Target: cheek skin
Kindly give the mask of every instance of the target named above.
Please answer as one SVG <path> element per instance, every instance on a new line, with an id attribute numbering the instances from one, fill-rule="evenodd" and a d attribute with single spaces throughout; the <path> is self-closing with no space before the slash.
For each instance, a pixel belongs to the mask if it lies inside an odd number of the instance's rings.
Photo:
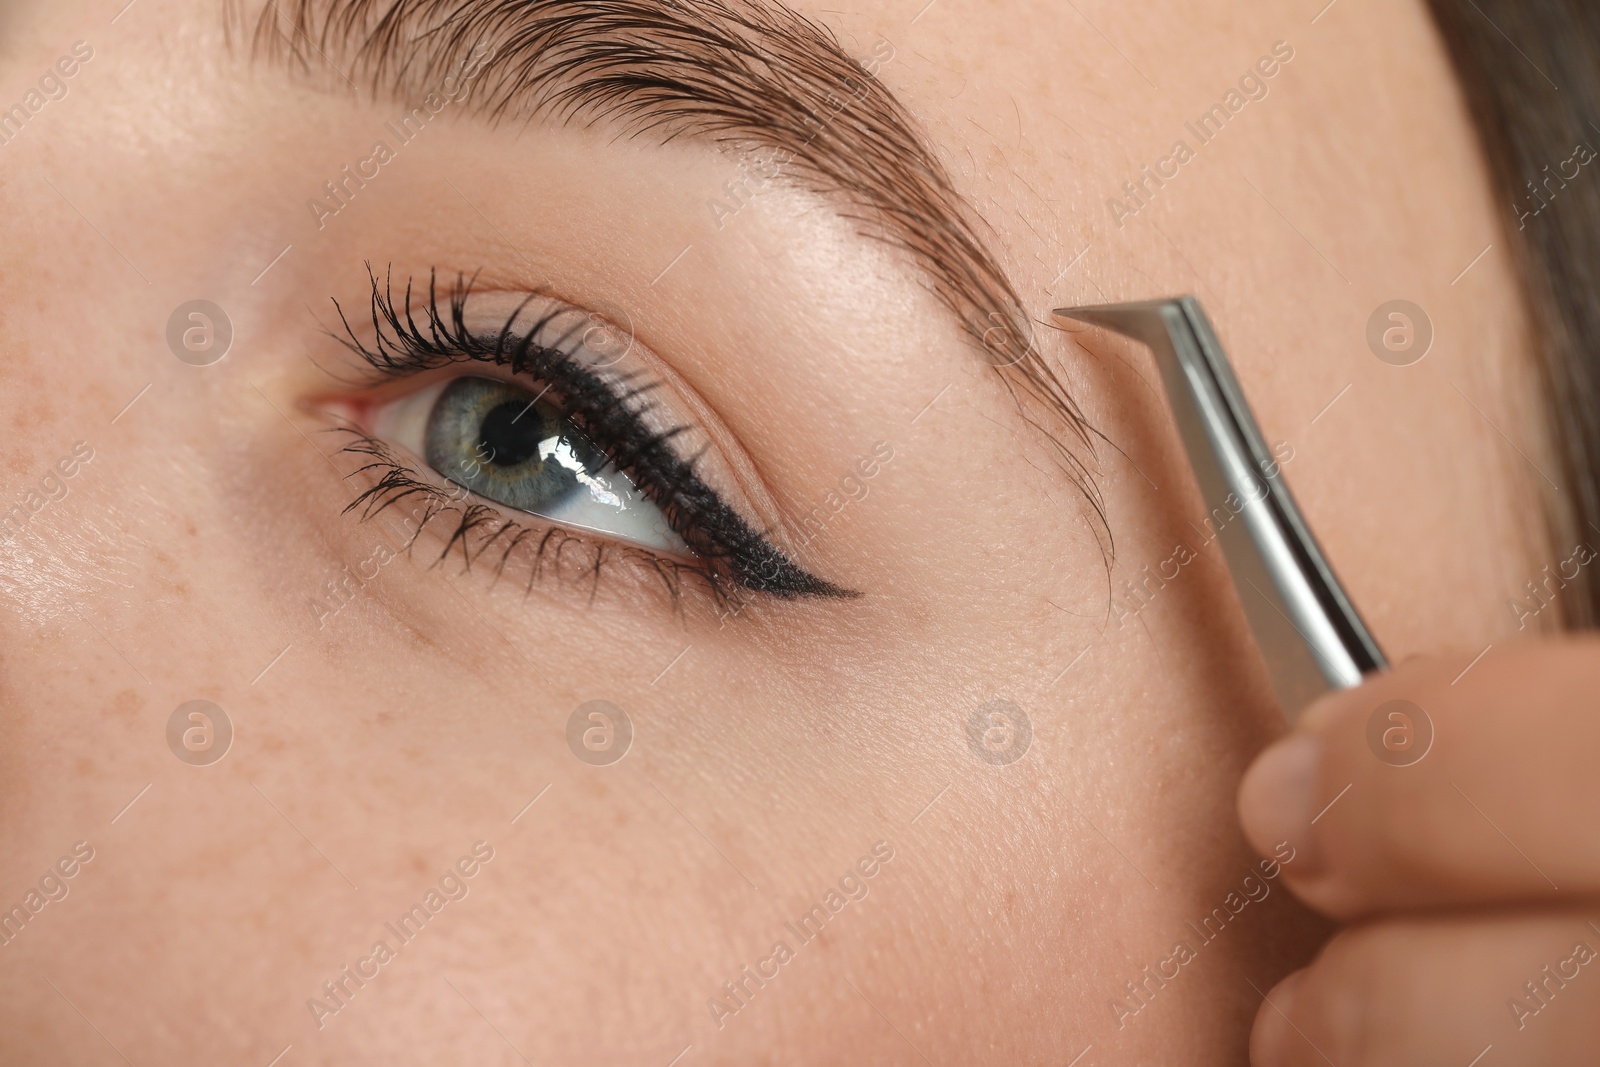
<path id="1" fill-rule="evenodd" d="M 815 951 L 773 985 L 763 1010 L 715 1032 L 703 1004 L 837 879 L 837 862 L 887 838 L 899 853 L 837 927 L 853 980 L 885 1011 L 912 1015 L 963 1001 L 964 978 L 933 976 L 899 992 L 906 974 L 940 975 L 950 954 L 980 949 L 989 964 L 1052 986 L 1043 1026 L 1000 1039 L 1012 1057 L 1067 1050 L 1071 1021 L 1103 1009 L 1097 975 L 1121 960 L 1081 932 L 1138 917 L 1156 930 L 1176 918 L 1099 833 L 1133 851 L 1207 792 L 1181 772 L 1205 732 L 1177 731 L 1153 753 L 1138 708 L 1178 708 L 1193 675 L 1175 671 L 1130 710 L 1119 679 L 1143 638 L 1104 648 L 1050 685 L 1093 628 L 1036 600 L 1038 583 L 1077 588 L 1099 566 L 1096 546 L 1056 522 L 1057 490 L 995 477 L 1035 444 L 992 436 L 992 419 L 1005 417 L 981 368 L 913 427 L 909 400 L 898 433 L 869 423 L 848 438 L 894 437 L 896 455 L 827 531 L 826 550 L 875 574 L 872 594 L 844 619 L 802 635 L 765 619 L 683 641 L 646 620 L 524 603 L 516 590 L 399 559 L 321 631 L 304 603 L 368 548 L 363 530 L 333 518 L 349 490 L 259 392 L 237 388 L 206 399 L 221 421 L 251 432 L 217 437 L 205 426 L 173 433 L 200 398 L 180 388 L 144 397 L 106 455 L 106 489 L 71 496 L 69 515 L 102 527 L 121 513 L 138 580 L 179 558 L 191 592 L 150 634 L 146 606 L 101 591 L 82 606 L 151 684 L 135 705 L 65 736 L 29 780 L 68 782 L 73 750 L 107 751 L 89 786 L 50 794 L 61 823 L 38 829 L 38 845 L 115 813 L 148 781 L 152 790 L 116 824 L 119 846 L 69 903 L 81 918 L 54 935 L 53 951 L 115 938 L 108 901 L 149 917 L 152 943 L 254 946 L 271 962 L 270 980 L 249 982 L 177 950 L 147 963 L 154 985 L 174 991 L 173 1012 L 200 1011 L 224 997 L 268 1035 L 314 1035 L 329 1063 L 377 1048 L 401 1057 L 441 1047 L 435 974 L 494 968 L 497 979 L 463 990 L 475 1003 L 499 995 L 524 1023 L 509 1035 L 532 1056 L 594 1047 L 594 1033 L 625 1027 L 718 1038 L 719 1056 L 757 1056 L 797 1022 L 830 1022 L 815 1055 L 900 1054 Z M 323 1031 L 312 1031 L 303 1003 L 435 877 L 439 862 L 481 835 L 501 850 L 468 899 Z M 120 656 L 81 631 L 76 673 L 34 676 L 13 694 L 34 706 L 115 706 L 114 693 L 145 688 Z M 203 694 L 231 711 L 241 729 L 235 752 L 200 772 L 153 744 L 176 703 Z M 632 709 L 638 749 L 603 774 L 572 759 L 563 739 L 567 712 L 597 694 Z M 1024 703 L 1036 724 L 1033 756 L 1003 772 L 973 760 L 964 731 L 967 708 L 998 696 Z M 1083 820 L 1069 799 L 1097 789 L 1097 770 L 1133 752 L 1152 773 L 1111 819 Z M 105 1026 L 140 1035 L 152 1006 L 86 974 L 73 975 Z M 1147 850 L 1130 857 L 1157 885 L 1194 884 L 1207 867 L 1196 852 Z M 982 1021 L 943 1010 L 947 1047 L 995 1041 Z M 157 506 L 126 494 L 143 470 L 179 472 Z M 984 861 L 997 824 L 1016 841 L 999 877 Z M 859 456 L 843 448 L 814 482 L 834 486 Z M 621 984 L 582 964 L 598 956 L 630 960 Z M 1144 889 L 1110 896 L 1094 888 L 1110 869 Z M 551 791 L 513 825 L 511 818 L 547 784 Z M 21 729 L 39 739 L 51 728 L 44 719 Z M 931 398 L 941 382 L 911 382 Z M 1008 799 L 998 824 L 993 789 Z"/>

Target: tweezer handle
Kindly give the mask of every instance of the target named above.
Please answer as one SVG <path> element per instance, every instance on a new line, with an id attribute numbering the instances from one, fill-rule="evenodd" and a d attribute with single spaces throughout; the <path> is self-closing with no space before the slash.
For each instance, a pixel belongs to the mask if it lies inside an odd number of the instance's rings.
<path id="1" fill-rule="evenodd" d="M 1292 723 L 1313 699 L 1329 690 L 1357 686 L 1366 673 L 1386 668 L 1386 659 L 1344 591 L 1297 508 L 1277 460 L 1270 453 L 1207 316 L 1193 296 L 1145 303 L 1062 310 L 1058 313 L 1112 330 L 1148 345 L 1155 354 L 1173 413 L 1209 512 L 1205 523 L 1219 538 L 1249 624 L 1263 652 L 1277 697 Z"/>

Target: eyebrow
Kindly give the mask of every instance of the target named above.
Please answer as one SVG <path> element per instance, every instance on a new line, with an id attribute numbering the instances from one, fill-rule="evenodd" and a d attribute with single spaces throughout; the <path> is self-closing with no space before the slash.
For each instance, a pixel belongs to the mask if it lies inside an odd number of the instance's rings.
<path id="1" fill-rule="evenodd" d="M 777 169 L 779 178 L 836 202 L 862 235 L 899 249 L 918 267 L 936 298 L 953 313 L 986 362 L 997 368 L 1013 398 L 1032 395 L 1069 431 L 1065 441 L 1021 406 L 1025 419 L 1044 432 L 1104 528 L 1104 503 L 1079 449 L 1092 456 L 1096 437 L 1077 403 L 1035 344 L 1033 325 L 1012 284 L 976 234 L 971 211 L 901 103 L 824 26 L 769 0 L 365 0 L 269 0 L 253 27 L 252 47 L 310 75 L 328 65 L 353 86 L 359 78 L 375 92 L 401 98 L 423 92 L 471 64 L 473 76 L 457 103 L 493 122 L 519 120 L 578 125 L 610 124 L 626 136 L 698 140 Z"/>

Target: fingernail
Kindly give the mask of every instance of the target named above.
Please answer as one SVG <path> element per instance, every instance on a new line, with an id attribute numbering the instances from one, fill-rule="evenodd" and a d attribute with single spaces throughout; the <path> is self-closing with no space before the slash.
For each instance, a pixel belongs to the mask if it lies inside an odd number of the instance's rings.
<path id="1" fill-rule="evenodd" d="M 1240 812 L 1247 838 L 1261 854 L 1282 857 L 1283 845 L 1289 846 L 1294 871 L 1301 874 L 1312 873 L 1318 869 L 1312 823 L 1320 793 L 1322 743 L 1318 735 L 1301 731 L 1268 749 L 1247 772 L 1240 790 Z"/>
<path id="2" fill-rule="evenodd" d="M 1250 1039 L 1250 1063 L 1255 1067 L 1277 1067 L 1286 1060 L 1288 1038 L 1292 1030 L 1290 1021 L 1295 994 L 1307 972 L 1303 969 L 1292 974 L 1273 989 L 1259 1009 Z"/>

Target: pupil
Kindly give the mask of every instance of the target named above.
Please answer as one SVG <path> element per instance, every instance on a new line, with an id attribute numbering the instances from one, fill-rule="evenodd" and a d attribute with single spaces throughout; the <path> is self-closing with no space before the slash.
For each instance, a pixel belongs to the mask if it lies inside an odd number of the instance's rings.
<path id="1" fill-rule="evenodd" d="M 492 409 L 484 419 L 480 431 L 480 451 L 487 457 L 490 464 L 499 467 L 514 467 L 537 455 L 539 442 L 544 435 L 544 420 L 525 399 L 505 402 Z"/>

